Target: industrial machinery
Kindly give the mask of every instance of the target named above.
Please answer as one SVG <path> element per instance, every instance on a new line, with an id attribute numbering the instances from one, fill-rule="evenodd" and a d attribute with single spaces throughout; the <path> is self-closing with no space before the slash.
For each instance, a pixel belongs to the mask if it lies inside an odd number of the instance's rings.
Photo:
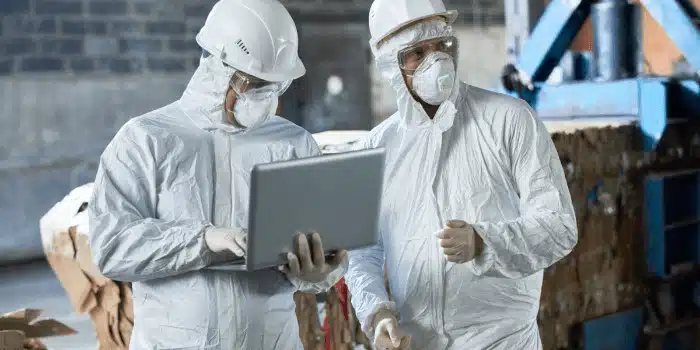
<path id="1" fill-rule="evenodd" d="M 649 164 L 671 153 L 677 159 L 700 159 L 700 20 L 697 9 L 687 0 L 641 0 L 634 4 L 621 0 L 553 0 L 545 7 L 543 0 L 507 0 L 506 16 L 512 62 L 504 68 L 502 76 L 502 91 L 525 99 L 543 120 L 602 120 L 636 123 L 643 134 L 643 148 Z M 649 285 L 647 308 L 617 313 L 582 324 L 583 349 L 636 349 L 640 344 L 633 340 L 643 333 L 649 348 L 662 349 L 684 349 L 672 335 L 680 330 L 691 328 L 698 334 L 700 316 L 691 314 L 681 317 L 677 312 L 697 307 L 700 297 L 698 278 L 700 261 L 700 170 L 695 163 L 671 162 L 677 165 L 649 171 L 644 177 L 644 230 L 639 237 L 645 241 L 646 263 Z M 682 76 L 653 76 L 645 73 L 639 26 L 642 5 L 680 50 L 691 69 L 689 74 Z M 571 53 L 567 51 L 588 16 L 592 16 L 594 44 L 592 53 Z M 568 81 L 558 84 L 545 83 L 557 66 L 568 66 Z M 691 261 L 693 265 L 679 273 L 676 268 L 679 263 Z M 538 5 L 544 11 L 535 26 L 530 23 L 536 15 Z"/>

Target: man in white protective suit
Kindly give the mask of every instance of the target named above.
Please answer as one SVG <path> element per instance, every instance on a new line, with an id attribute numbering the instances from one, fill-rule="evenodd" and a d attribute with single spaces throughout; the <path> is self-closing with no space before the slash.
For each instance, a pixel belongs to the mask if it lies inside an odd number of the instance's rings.
<path id="1" fill-rule="evenodd" d="M 326 290 L 341 278 L 347 267 L 347 252 L 339 251 L 332 260 L 325 258 L 319 235 L 298 235 L 296 254 L 289 254 L 287 266 L 252 272 L 208 271 L 207 266 L 226 255 L 245 256 L 250 171 L 257 164 L 320 155 L 320 150 L 308 132 L 274 114 L 279 96 L 287 89 L 293 79 L 303 76 L 305 69 L 298 56 L 298 34 L 291 16 L 277 0 L 221 0 L 215 4 L 196 40 L 205 52 L 182 97 L 176 102 L 131 120 L 122 127 L 102 155 L 89 208 L 91 230 L 89 241 L 94 261 L 104 275 L 115 280 L 133 282 L 135 320 L 130 349 L 301 349 L 293 293 L 298 290 L 317 293 Z"/>
<path id="2" fill-rule="evenodd" d="M 455 73 L 459 43 L 450 26 L 458 14 L 447 10 L 441 0 L 374 0 L 369 13 L 370 44 L 381 74 L 397 92 L 398 111 L 370 132 L 359 148 L 385 147 L 387 152 L 379 241 L 376 246 L 352 252 L 346 279 L 358 317 L 364 330 L 380 349 L 407 348 L 407 342 L 412 349 L 528 350 L 541 348 L 536 317 L 538 312 L 543 270 L 568 254 L 577 243 L 577 227 L 570 196 L 557 152 L 546 129 L 524 101 L 468 85 L 458 80 Z M 387 272 L 391 300 L 384 285 L 384 265 Z"/>

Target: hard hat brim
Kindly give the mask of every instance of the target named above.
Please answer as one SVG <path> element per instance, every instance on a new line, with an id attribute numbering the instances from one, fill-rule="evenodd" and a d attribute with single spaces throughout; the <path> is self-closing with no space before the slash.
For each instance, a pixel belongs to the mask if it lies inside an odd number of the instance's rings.
<path id="1" fill-rule="evenodd" d="M 282 73 L 267 73 L 255 71 L 246 70 L 238 67 L 232 61 L 231 63 L 227 62 L 230 65 L 235 69 L 258 78 L 270 82 L 283 82 L 297 79 L 305 75 L 306 71 L 305 67 L 301 59 L 297 59 L 293 68 L 289 70 Z"/>
<path id="2" fill-rule="evenodd" d="M 456 20 L 458 16 L 458 11 L 454 10 L 448 10 L 448 11 L 432 14 L 416 18 L 410 21 L 405 22 L 398 25 L 394 27 L 385 34 L 378 38 L 371 38 L 371 45 L 376 49 L 378 49 L 377 45 L 388 37 L 395 34 L 401 30 L 409 26 L 428 18 L 435 17 L 442 17 L 446 18 L 448 25 L 452 25 Z"/>

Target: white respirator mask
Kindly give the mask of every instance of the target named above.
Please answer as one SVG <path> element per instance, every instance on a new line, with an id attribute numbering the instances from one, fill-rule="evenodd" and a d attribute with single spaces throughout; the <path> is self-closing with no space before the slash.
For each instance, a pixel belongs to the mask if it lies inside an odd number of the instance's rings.
<path id="1" fill-rule="evenodd" d="M 275 95 L 270 95 L 260 99 L 256 99 L 252 98 L 245 93 L 238 95 L 233 110 L 229 110 L 233 115 L 237 123 L 244 127 L 249 129 L 260 125 L 267 121 L 276 112 L 278 104 L 278 97 Z"/>
<path id="2" fill-rule="evenodd" d="M 431 105 L 439 105 L 443 102 L 448 99 L 454 87 L 456 78 L 456 72 L 453 58 L 449 54 L 442 52 L 431 52 L 423 61 L 411 76 L 413 80 L 412 84 L 414 93 L 425 102 Z"/>

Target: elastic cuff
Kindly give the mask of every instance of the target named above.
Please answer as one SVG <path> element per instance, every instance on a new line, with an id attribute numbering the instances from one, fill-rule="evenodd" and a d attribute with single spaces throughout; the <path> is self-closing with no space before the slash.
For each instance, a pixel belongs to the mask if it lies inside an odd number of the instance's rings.
<path id="1" fill-rule="evenodd" d="M 330 272 L 323 281 L 317 282 L 307 282 L 295 277 L 288 277 L 288 279 L 298 291 L 313 294 L 317 294 L 326 292 L 332 288 L 336 283 L 342 279 L 348 268 L 347 260 L 345 263 L 340 265 Z"/>
<path id="2" fill-rule="evenodd" d="M 201 269 L 213 263 L 215 253 L 208 248 L 206 241 L 205 236 L 207 229 L 215 226 L 208 222 L 203 222 L 202 227 L 197 236 L 198 243 L 200 246 L 198 257 L 199 261 L 198 265 Z"/>
<path id="3" fill-rule="evenodd" d="M 495 251 L 490 247 L 485 238 L 484 240 L 483 227 L 478 224 L 473 224 L 472 227 L 476 234 L 480 236 L 483 242 L 483 249 L 481 253 L 474 259 L 472 264 L 466 264 L 471 267 L 473 273 L 477 276 L 481 276 L 493 267 L 496 262 L 496 258 Z"/>

